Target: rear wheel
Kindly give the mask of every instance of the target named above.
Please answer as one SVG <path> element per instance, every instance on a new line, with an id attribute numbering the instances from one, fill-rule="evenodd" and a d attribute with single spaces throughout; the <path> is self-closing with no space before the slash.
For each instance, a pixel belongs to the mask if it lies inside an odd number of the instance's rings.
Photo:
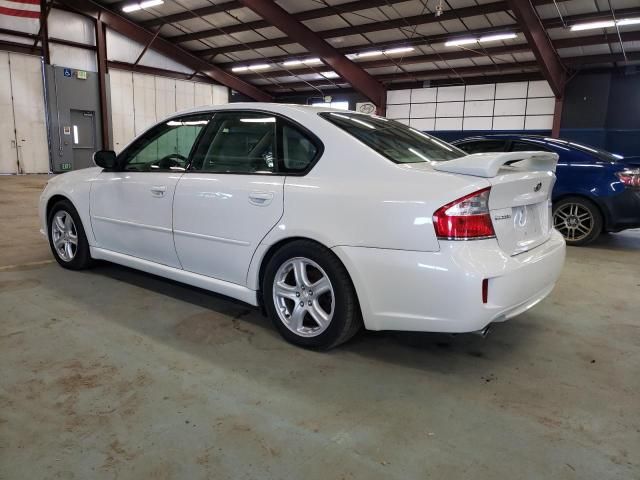
<path id="1" fill-rule="evenodd" d="M 362 321 L 355 291 L 347 271 L 337 257 L 328 249 L 312 241 L 301 240 L 289 243 L 275 253 L 269 261 L 265 271 L 263 283 L 263 296 L 266 310 L 281 335 L 291 343 L 307 348 L 328 349 L 347 341 L 361 328 Z"/>
<path id="2" fill-rule="evenodd" d="M 584 198 L 578 197 L 567 197 L 557 202 L 553 207 L 553 214 L 554 226 L 564 237 L 568 245 L 577 246 L 584 246 L 594 241 L 602 231 L 603 223 L 602 215 L 596 205 L 592 202 Z"/>

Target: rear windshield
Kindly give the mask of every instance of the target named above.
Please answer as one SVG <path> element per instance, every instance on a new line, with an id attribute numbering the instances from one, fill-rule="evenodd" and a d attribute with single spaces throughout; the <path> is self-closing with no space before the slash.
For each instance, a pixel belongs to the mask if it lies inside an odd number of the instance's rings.
<path id="1" fill-rule="evenodd" d="M 363 114 L 351 113 L 321 112 L 320 116 L 342 129 L 363 143 L 388 159 L 396 163 L 440 162 L 458 158 L 467 154 L 456 147 L 422 132 L 395 121 Z"/>
<path id="2" fill-rule="evenodd" d="M 625 159 L 622 155 L 615 154 L 595 147 L 574 142 L 558 139 L 549 138 L 545 138 L 548 142 L 554 144 L 567 145 L 579 150 L 583 152 L 594 156 L 600 160 L 608 162 L 615 162 Z"/>

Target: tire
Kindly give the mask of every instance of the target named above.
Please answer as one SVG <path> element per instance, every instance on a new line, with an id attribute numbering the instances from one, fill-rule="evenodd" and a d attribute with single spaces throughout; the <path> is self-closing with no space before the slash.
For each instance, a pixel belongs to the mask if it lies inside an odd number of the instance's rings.
<path id="1" fill-rule="evenodd" d="M 554 226 L 564 237 L 567 245 L 574 246 L 584 246 L 591 243 L 602 233 L 603 227 L 603 217 L 598 207 L 591 201 L 582 197 L 573 196 L 571 197 L 566 197 L 557 202 L 553 206 L 553 218 Z"/>
<path id="2" fill-rule="evenodd" d="M 92 262 L 88 243 L 82 223 L 76 210 L 69 200 L 59 200 L 50 210 L 47 223 L 50 248 L 58 264 L 65 268 L 73 270 L 78 270 L 85 269 L 91 266 Z"/>
<path id="3" fill-rule="evenodd" d="M 347 341 L 357 333 L 362 326 L 362 318 L 355 290 L 347 271 L 335 254 L 325 247 L 314 242 L 306 240 L 297 240 L 283 246 L 269 260 L 265 270 L 263 281 L 263 299 L 265 308 L 279 333 L 289 342 L 301 347 L 322 350 L 327 350 Z"/>

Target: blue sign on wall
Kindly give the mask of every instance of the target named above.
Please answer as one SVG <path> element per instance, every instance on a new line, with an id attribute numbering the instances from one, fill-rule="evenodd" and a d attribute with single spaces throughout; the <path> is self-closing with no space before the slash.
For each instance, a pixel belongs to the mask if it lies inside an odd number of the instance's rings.
<path id="1" fill-rule="evenodd" d="M 72 72 L 70 68 L 64 68 L 63 73 L 64 73 L 64 77 L 70 77 L 72 76 Z"/>

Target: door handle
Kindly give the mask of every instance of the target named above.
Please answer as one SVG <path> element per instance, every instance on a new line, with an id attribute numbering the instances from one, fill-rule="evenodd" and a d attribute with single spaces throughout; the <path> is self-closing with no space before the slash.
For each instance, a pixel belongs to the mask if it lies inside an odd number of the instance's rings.
<path id="1" fill-rule="evenodd" d="M 158 197 L 162 197 L 166 191 L 166 186 L 152 186 L 149 190 L 153 193 L 151 194 Z"/>
<path id="2" fill-rule="evenodd" d="M 270 204 L 274 196 L 273 192 L 264 192 L 254 191 L 249 194 L 249 202 L 255 205 L 260 206 L 265 206 Z"/>

